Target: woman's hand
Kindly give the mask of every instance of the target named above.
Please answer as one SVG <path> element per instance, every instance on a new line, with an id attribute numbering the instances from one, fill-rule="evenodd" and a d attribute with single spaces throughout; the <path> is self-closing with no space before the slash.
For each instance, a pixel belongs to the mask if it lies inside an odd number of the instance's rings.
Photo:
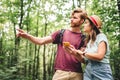
<path id="1" fill-rule="evenodd" d="M 77 52 L 79 55 L 83 55 L 84 52 L 80 50 L 77 50 Z"/>

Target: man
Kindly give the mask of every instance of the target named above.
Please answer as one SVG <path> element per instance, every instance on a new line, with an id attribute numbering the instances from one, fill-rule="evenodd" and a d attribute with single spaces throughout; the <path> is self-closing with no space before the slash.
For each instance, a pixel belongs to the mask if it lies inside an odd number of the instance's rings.
<path id="1" fill-rule="evenodd" d="M 58 46 L 56 47 L 58 47 L 55 60 L 55 64 L 54 67 L 56 72 L 55 73 L 52 80 L 82 80 L 82 70 L 80 61 L 79 61 L 73 56 L 69 54 L 67 54 L 67 53 L 63 47 L 63 45 L 62 44 L 58 44 Z M 66 29 L 63 35 L 63 39 L 62 42 L 68 42 L 72 45 L 77 49 L 78 49 L 79 45 L 81 42 L 81 38 L 82 34 L 80 28 L 84 21 L 87 15 L 87 13 L 83 10 L 79 8 L 77 9 L 76 9 L 72 12 L 71 19 L 71 27 L 70 29 Z M 19 29 L 17 30 L 20 32 L 16 35 L 24 38 L 25 38 L 36 44 L 41 45 L 49 43 L 54 43 L 56 41 L 56 37 L 60 32 L 60 30 L 55 32 L 51 35 L 46 37 L 41 38 L 35 37 L 29 34 L 24 32 L 23 30 Z"/>

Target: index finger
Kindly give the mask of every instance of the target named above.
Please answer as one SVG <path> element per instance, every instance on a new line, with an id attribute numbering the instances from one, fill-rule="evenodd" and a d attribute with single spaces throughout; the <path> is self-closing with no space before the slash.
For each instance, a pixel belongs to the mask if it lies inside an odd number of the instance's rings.
<path id="1" fill-rule="evenodd" d="M 24 30 L 20 29 L 16 29 L 20 32 L 24 32 Z"/>

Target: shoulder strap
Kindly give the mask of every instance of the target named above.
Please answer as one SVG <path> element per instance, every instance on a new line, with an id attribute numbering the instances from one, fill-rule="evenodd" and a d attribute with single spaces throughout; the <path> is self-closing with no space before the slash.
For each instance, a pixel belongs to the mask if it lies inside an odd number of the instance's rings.
<path id="1" fill-rule="evenodd" d="M 54 39 L 53 44 L 62 44 L 63 36 L 63 32 L 64 34 L 65 29 L 61 29 L 59 33 L 55 36 L 55 41 Z"/>
<path id="2" fill-rule="evenodd" d="M 63 32 L 64 34 L 65 29 L 61 29 L 60 33 L 59 34 L 60 37 L 59 42 L 60 43 L 62 44 L 63 36 Z"/>
<path id="3" fill-rule="evenodd" d="M 82 34 L 81 39 L 81 41 L 78 48 L 79 49 L 85 45 L 85 40 L 86 36 Z"/>

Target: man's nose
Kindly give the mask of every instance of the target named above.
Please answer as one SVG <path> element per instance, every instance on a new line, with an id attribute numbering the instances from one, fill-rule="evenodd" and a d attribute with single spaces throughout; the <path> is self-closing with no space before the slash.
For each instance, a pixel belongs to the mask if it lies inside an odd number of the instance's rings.
<path id="1" fill-rule="evenodd" d="M 73 22 L 73 18 L 71 18 L 71 22 Z"/>

